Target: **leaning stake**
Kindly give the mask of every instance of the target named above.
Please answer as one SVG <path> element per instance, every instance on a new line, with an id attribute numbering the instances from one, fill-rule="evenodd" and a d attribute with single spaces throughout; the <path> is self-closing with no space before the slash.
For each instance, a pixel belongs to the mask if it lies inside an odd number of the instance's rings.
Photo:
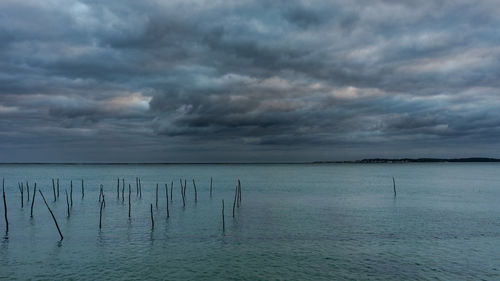
<path id="1" fill-rule="evenodd" d="M 70 217 L 70 210 L 68 198 L 68 193 L 66 188 L 65 191 L 66 196 L 67 208 L 67 216 Z"/>
<path id="2" fill-rule="evenodd" d="M 18 183 L 18 187 L 21 195 L 21 208 L 25 207 L 24 206 L 24 188 L 22 184 L 20 183 Z"/>
<path id="3" fill-rule="evenodd" d="M 99 229 L 101 229 L 102 225 L 102 212 L 104 201 L 105 200 L 102 200 L 100 206 L 100 214 L 99 225 Z"/>
<path id="4" fill-rule="evenodd" d="M 197 201 L 197 190 L 194 178 L 193 180 L 193 184 L 195 193 L 195 204 Z"/>
<path id="5" fill-rule="evenodd" d="M 6 233 L 8 233 L 9 227 L 7 226 L 9 226 L 7 214 L 7 209 L 5 193 L 4 186 L 4 178 L 2 181 L 2 191 L 3 195 L 4 211 L 4 216 L 6 224 Z"/>
<path id="6" fill-rule="evenodd" d="M 56 197 L 56 192 L 54 180 L 53 178 L 52 180 L 53 194 L 54 198 L 54 202 L 55 202 L 57 198 Z"/>
<path id="7" fill-rule="evenodd" d="M 33 215 L 33 208 L 35 200 L 36 192 L 36 182 L 34 183 L 33 196 L 31 204 L 31 209 L 30 216 L 32 219 Z"/>
<path id="8" fill-rule="evenodd" d="M 63 236 L 61 232 L 56 219 L 52 211 L 47 203 L 45 198 L 42 192 L 42 191 L 39 190 L 40 193 L 46 206 L 48 209 L 53 219 L 57 229 L 60 235 L 61 239 L 60 238 L 61 242 L 63 240 Z M 36 183 L 35 185 L 35 190 L 36 188 Z"/>
<path id="9" fill-rule="evenodd" d="M 234 219 L 235 213 L 235 209 L 238 193 L 238 186 L 237 188 L 236 186 L 234 199 L 232 213 Z"/>

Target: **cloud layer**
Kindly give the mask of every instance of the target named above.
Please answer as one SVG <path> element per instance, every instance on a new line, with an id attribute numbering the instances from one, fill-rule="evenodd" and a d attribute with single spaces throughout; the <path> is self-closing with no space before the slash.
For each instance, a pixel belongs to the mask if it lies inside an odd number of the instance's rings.
<path id="1" fill-rule="evenodd" d="M 123 161 L 127 162 L 186 161 L 284 161 L 339 160 L 372 157 L 446 157 L 487 156 L 499 157 L 500 117 L 500 36 L 498 32 L 500 7 L 495 1 L 390 1 L 153 1 L 3 0 L 0 4 L 0 161 Z"/>

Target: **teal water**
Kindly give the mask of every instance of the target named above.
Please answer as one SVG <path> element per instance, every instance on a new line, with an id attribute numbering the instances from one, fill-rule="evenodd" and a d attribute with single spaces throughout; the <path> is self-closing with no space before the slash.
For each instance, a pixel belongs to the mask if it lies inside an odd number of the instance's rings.
<path id="1" fill-rule="evenodd" d="M 500 265 L 500 165 L 487 163 L 438 163 L 432 164 L 238 165 L 0 165 L 0 176 L 5 178 L 10 232 L 6 235 L 2 204 L 0 210 L 0 279 L 82 279 L 253 280 L 498 280 Z M 34 218 L 30 218 L 30 202 L 21 207 L 17 181 L 37 182 L 37 187 L 43 191 L 60 225 L 64 238 L 61 242 L 51 217 L 38 193 L 35 199 Z M 232 218 L 232 206 L 237 178 L 242 182 L 242 204 Z M 99 184 L 104 186 L 106 205 L 103 212 L 103 228 L 99 229 Z M 174 184 L 173 200 L 170 204 L 170 218 L 166 218 L 165 182 Z M 73 205 L 68 219 L 64 190 L 69 189 L 69 180 L 73 180 Z M 53 203 L 51 178 L 60 178 L 60 198 Z M 126 181 L 125 203 L 116 194 L 117 177 Z M 179 178 L 187 179 L 186 206 L 182 206 Z M 142 199 L 135 195 L 135 176 L 141 177 Z M 131 219 L 128 218 L 128 183 L 132 185 Z M 225 199 L 225 232 L 222 231 L 221 199 Z M 160 183 L 159 206 L 155 206 L 155 184 Z M 150 204 L 154 206 L 155 229 L 151 229 Z M 198 201 L 194 202 L 193 177 L 197 183 Z M 393 196 L 392 176 L 396 178 L 397 198 Z M 81 178 L 85 179 L 85 198 L 81 198 Z M 213 177 L 213 197 L 209 195 L 210 177 Z"/>

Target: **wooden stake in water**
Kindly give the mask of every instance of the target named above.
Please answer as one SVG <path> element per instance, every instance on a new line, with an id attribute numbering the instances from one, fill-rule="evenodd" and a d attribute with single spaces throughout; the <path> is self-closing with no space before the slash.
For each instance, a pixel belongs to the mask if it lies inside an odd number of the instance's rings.
<path id="1" fill-rule="evenodd" d="M 3 177 L 2 184 L 2 191 L 3 197 L 4 211 L 4 215 L 6 226 L 6 233 L 8 233 L 9 229 L 9 225 L 8 221 L 7 210 L 6 199 L 4 187 L 4 179 Z"/>
<path id="2" fill-rule="evenodd" d="M 170 195 L 171 195 L 170 198 L 171 203 L 173 200 L 173 179 L 171 182 Z"/>
<path id="3" fill-rule="evenodd" d="M 24 204 L 24 198 L 23 193 L 24 195 L 24 190 L 23 185 L 20 184 L 22 183 L 18 183 L 18 187 L 21 195 L 21 208 L 23 208 Z"/>
<path id="4" fill-rule="evenodd" d="M 30 200 L 30 190 L 28 182 L 26 182 L 27 190 L 27 202 L 31 201 Z"/>
<path id="5" fill-rule="evenodd" d="M 54 198 L 54 202 L 57 200 L 56 196 L 56 192 L 54 180 L 53 178 L 52 180 L 53 194 Z"/>
<path id="6" fill-rule="evenodd" d="M 167 218 L 169 218 L 169 204 L 168 189 L 168 184 L 165 184 L 166 197 L 167 209 Z"/>
<path id="7" fill-rule="evenodd" d="M 142 187 L 140 177 L 139 180 L 139 198 L 142 198 Z"/>
<path id="8" fill-rule="evenodd" d="M 222 217 L 223 229 L 223 233 L 225 230 L 225 225 L 224 210 L 224 199 L 222 199 Z"/>
<path id="9" fill-rule="evenodd" d="M 396 194 L 396 189 L 395 180 L 393 176 L 393 185 L 394 197 L 396 197 L 397 193 Z"/>
<path id="10" fill-rule="evenodd" d="M 117 182 L 117 199 L 119 199 L 119 188 L 120 182 L 118 177 Z"/>
<path id="11" fill-rule="evenodd" d="M 67 189 L 65 189 L 66 196 L 67 208 L 67 217 L 70 217 L 70 208 L 69 204 L 68 195 Z"/>
<path id="12" fill-rule="evenodd" d="M 212 196 L 212 186 L 213 180 L 211 176 L 210 181 L 210 199 Z"/>
<path id="13" fill-rule="evenodd" d="M 72 194 L 73 192 L 72 180 L 70 182 L 70 198 L 71 206 L 72 208 L 73 202 Z"/>
<path id="14" fill-rule="evenodd" d="M 156 189 L 156 208 L 158 208 L 158 184 L 157 182 Z"/>
<path id="15" fill-rule="evenodd" d="M 194 178 L 193 180 L 193 184 L 195 193 L 195 204 L 197 201 L 197 190 Z"/>
<path id="16" fill-rule="evenodd" d="M 84 181 L 82 178 L 81 183 L 82 200 L 84 197 Z"/>
<path id="17" fill-rule="evenodd" d="M 128 209 L 128 216 L 130 219 L 131 215 L 131 186 L 129 183 L 129 189 L 128 204 L 129 208 Z"/>
<path id="18" fill-rule="evenodd" d="M 140 195 L 139 194 L 139 180 L 137 176 L 136 178 L 136 196 Z"/>
<path id="19" fill-rule="evenodd" d="M 100 206 L 100 212 L 99 225 L 99 229 L 103 228 L 102 227 L 102 211 L 104 203 L 104 200 L 102 200 Z"/>
<path id="20" fill-rule="evenodd" d="M 239 195 L 239 201 L 241 206 L 242 197 L 241 193 L 242 193 L 241 183 L 239 179 L 238 180 Z"/>
<path id="21" fill-rule="evenodd" d="M 60 191 L 59 186 L 59 178 L 57 178 L 57 198 L 59 198 L 59 189 Z"/>
<path id="22" fill-rule="evenodd" d="M 152 225 L 152 229 L 154 229 L 154 224 L 153 211 L 153 207 L 151 203 L 150 206 L 151 219 Z"/>
<path id="23" fill-rule="evenodd" d="M 235 215 L 235 209 L 238 193 L 238 187 L 236 186 L 234 199 L 232 213 L 233 219 Z"/>
<path id="24" fill-rule="evenodd" d="M 122 202 L 124 202 L 124 194 L 125 184 L 124 179 L 122 179 Z"/>
<path id="25" fill-rule="evenodd" d="M 42 191 L 39 190 L 40 193 L 46 206 L 48 209 L 53 219 L 60 236 L 61 240 L 60 238 L 61 242 L 63 240 L 63 236 L 61 232 L 56 219 L 45 198 L 42 192 Z M 35 190 L 36 188 L 36 182 L 35 184 Z"/>
<path id="26" fill-rule="evenodd" d="M 31 204 L 31 209 L 30 216 L 32 219 L 33 215 L 33 208 L 35 200 L 36 192 L 36 182 L 34 183 L 33 196 Z"/>
<path id="27" fill-rule="evenodd" d="M 184 188 L 182 182 L 182 180 L 180 178 L 181 193 L 183 203 L 183 207 L 185 207 L 185 201 Z"/>

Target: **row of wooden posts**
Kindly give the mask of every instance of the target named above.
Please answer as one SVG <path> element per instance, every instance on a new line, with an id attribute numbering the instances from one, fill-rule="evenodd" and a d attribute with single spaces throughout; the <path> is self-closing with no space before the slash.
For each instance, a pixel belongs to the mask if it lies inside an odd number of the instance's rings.
<path id="1" fill-rule="evenodd" d="M 239 178 L 235 191 L 232 216 L 235 217 L 235 208 L 240 207 L 242 199 L 241 192 L 241 183 Z M 67 215 L 69 218 L 71 214 L 70 210 L 73 205 L 73 182 L 71 179 L 70 184 L 70 192 L 65 188 L 67 211 Z M 103 186 L 101 183 L 99 191 L 99 200 L 100 204 L 99 219 L 99 228 L 102 229 L 102 212 L 106 205 Z M 63 236 L 55 216 L 47 202 L 42 190 L 38 190 L 54 222 L 60 236 L 60 239 L 63 240 Z M 9 228 L 6 199 L 5 194 L 5 178 L 2 181 L 2 191 L 4 207 L 4 216 L 6 224 L 6 232 L 8 233 Z M 55 203 L 58 199 L 60 194 L 59 179 L 52 179 L 52 187 Z M 181 195 L 184 208 L 186 201 L 187 180 L 184 178 L 184 184 L 180 178 Z M 166 206 L 166 214 L 168 219 L 170 217 L 169 206 L 169 199 L 168 184 L 165 184 Z M 33 188 L 33 195 L 31 201 L 30 217 L 33 218 L 33 208 L 36 196 L 37 186 L 35 181 Z M 140 178 L 136 178 L 136 193 L 139 198 L 142 198 L 142 186 Z M 128 217 L 131 218 L 131 197 L 132 189 L 130 183 L 128 186 Z M 18 183 L 18 187 L 20 192 L 21 202 L 21 207 L 24 208 L 24 183 Z M 224 199 L 222 201 L 222 230 L 225 231 Z M 121 193 L 123 203 L 125 199 L 125 180 L 122 178 L 122 186 Z M 151 224 L 153 230 L 154 228 L 153 204 L 150 204 L 151 214 Z M 118 177 L 117 182 L 117 199 L 120 200 L 120 180 Z M 26 181 L 27 201 L 30 202 L 30 192 L 29 183 Z M 156 184 L 156 199 L 155 204 L 158 208 L 159 184 Z M 81 188 L 82 200 L 85 196 L 84 181 L 82 178 L 81 183 Z M 198 198 L 196 183 L 193 178 L 193 184 L 195 195 L 195 203 Z M 173 197 L 173 181 L 171 181 L 170 190 L 170 200 L 172 203 Z M 213 179 L 210 177 L 210 197 L 212 197 L 213 187 Z"/>

